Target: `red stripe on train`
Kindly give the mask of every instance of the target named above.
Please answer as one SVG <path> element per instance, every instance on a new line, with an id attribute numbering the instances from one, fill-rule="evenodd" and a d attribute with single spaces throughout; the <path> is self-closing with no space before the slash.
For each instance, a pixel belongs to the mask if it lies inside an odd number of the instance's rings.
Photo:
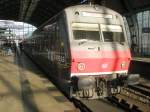
<path id="1" fill-rule="evenodd" d="M 73 58 L 72 63 L 71 72 L 74 73 L 87 73 L 91 72 L 89 73 L 96 72 L 104 72 L 121 71 L 128 70 L 131 58 L 131 55 L 129 50 L 125 50 L 127 51 L 89 51 L 91 52 L 87 51 L 72 51 L 72 60 Z M 85 68 L 84 70 L 80 70 L 78 69 L 78 65 L 79 63 L 83 63 L 85 64 Z"/>

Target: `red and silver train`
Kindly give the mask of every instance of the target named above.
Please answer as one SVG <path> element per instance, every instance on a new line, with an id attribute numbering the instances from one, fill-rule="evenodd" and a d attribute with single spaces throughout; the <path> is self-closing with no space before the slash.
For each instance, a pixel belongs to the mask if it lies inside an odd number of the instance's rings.
<path id="1" fill-rule="evenodd" d="M 44 70 L 48 73 L 51 78 L 54 78 L 58 85 L 67 93 L 71 96 L 79 98 L 90 98 L 92 99 L 103 98 L 119 92 L 119 88 L 123 85 L 127 78 L 128 74 L 128 70 L 131 58 L 130 50 L 128 45 L 126 33 L 122 16 L 116 12 L 110 9 L 103 6 L 95 5 L 78 5 L 76 6 L 72 6 L 65 9 L 42 25 L 33 33 L 32 37 L 25 40 L 24 43 L 24 51 Z"/>

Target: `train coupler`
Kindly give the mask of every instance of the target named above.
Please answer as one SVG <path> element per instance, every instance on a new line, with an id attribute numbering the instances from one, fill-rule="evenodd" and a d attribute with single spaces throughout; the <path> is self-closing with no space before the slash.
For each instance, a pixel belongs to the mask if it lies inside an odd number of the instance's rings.
<path id="1" fill-rule="evenodd" d="M 129 74 L 127 80 L 127 85 L 134 85 L 139 84 L 140 80 L 140 75 L 138 74 Z"/>

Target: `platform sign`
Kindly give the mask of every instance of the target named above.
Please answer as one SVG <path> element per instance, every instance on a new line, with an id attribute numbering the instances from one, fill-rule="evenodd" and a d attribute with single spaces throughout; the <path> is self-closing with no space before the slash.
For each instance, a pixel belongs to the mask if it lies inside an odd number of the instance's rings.
<path id="1" fill-rule="evenodd" d="M 142 33 L 150 33 L 150 28 L 149 27 L 146 27 L 142 28 Z"/>

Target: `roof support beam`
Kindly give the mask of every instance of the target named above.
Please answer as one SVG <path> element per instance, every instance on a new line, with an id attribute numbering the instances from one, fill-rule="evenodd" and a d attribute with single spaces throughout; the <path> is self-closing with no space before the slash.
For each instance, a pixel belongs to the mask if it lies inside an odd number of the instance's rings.
<path id="1" fill-rule="evenodd" d="M 34 11 L 39 1 L 40 0 L 21 0 L 20 13 L 20 15 L 19 20 L 22 21 L 28 21 L 32 15 L 32 14 Z"/>
<path id="2" fill-rule="evenodd" d="M 28 9 L 26 13 L 25 18 L 24 20 L 27 21 L 30 19 L 33 13 L 36 8 L 38 3 L 40 0 L 31 0 L 31 4 L 30 2 Z"/>
<path id="3" fill-rule="evenodd" d="M 122 0 L 123 4 L 127 10 L 128 10 L 129 14 L 133 14 L 134 12 L 132 4 L 133 3 L 129 0 Z"/>
<path id="4" fill-rule="evenodd" d="M 22 21 L 24 20 L 24 17 L 27 11 L 28 7 L 30 3 L 30 0 L 21 0 L 20 3 L 21 1 L 20 5 L 20 9 L 19 20 Z"/>

